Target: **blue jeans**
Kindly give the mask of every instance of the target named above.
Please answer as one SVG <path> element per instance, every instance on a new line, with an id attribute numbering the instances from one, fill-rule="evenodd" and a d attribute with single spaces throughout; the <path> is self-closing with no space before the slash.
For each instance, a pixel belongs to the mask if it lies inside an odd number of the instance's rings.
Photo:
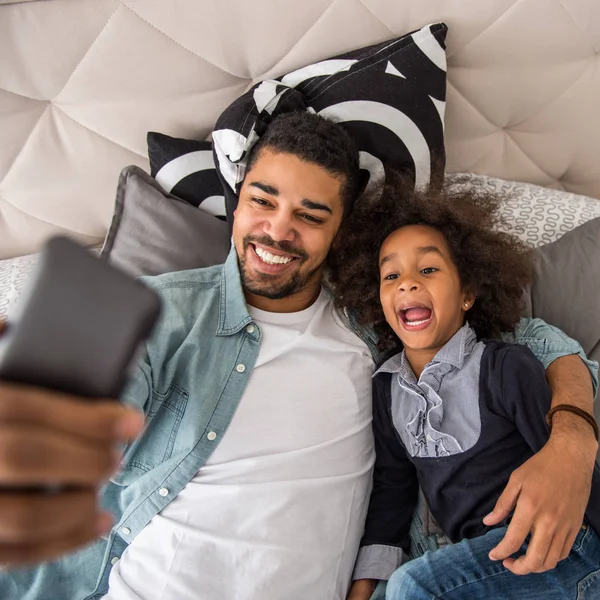
<path id="1" fill-rule="evenodd" d="M 421 557 L 405 564 L 394 572 L 387 585 L 385 600 L 541 600 L 600 600 L 600 540 L 591 527 L 584 525 L 578 535 L 569 556 L 558 564 L 555 569 L 543 573 L 518 576 L 506 569 L 500 561 L 491 561 L 487 554 L 504 536 L 506 528 L 495 529 L 480 537 L 463 541 L 434 552 L 428 552 Z M 527 546 L 526 542 L 520 551 L 525 552 Z"/>

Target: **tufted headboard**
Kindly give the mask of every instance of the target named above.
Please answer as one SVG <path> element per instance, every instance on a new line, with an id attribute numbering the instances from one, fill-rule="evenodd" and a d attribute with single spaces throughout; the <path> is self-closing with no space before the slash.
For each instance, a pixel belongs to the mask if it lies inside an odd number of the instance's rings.
<path id="1" fill-rule="evenodd" d="M 201 139 L 207 136 L 221 110 L 258 80 L 275 76 L 337 53 L 391 38 L 433 21 L 448 23 L 447 171 L 472 171 L 559 188 L 600 198 L 600 2 L 594 0 L 304 0 L 294 3 L 284 0 L 35 0 L 22 2 L 0 1 L 0 258 L 35 252 L 47 236 L 65 232 L 89 245 L 100 243 L 111 220 L 117 176 L 124 165 L 136 164 L 148 170 L 145 136 L 148 130 Z"/>

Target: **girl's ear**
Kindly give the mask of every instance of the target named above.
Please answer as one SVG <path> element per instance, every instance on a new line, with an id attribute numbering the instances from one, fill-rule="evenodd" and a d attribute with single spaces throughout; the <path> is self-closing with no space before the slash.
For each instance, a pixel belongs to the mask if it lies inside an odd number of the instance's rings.
<path id="1" fill-rule="evenodd" d="M 473 305 L 476 299 L 476 291 L 471 289 L 470 289 L 463 292 L 463 296 L 462 303 L 461 307 L 464 312 L 467 312 Z"/>

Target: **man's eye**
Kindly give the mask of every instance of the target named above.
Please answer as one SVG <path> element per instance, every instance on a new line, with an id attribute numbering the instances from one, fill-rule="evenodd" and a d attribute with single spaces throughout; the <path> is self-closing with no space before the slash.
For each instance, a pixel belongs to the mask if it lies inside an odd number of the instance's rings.
<path id="1" fill-rule="evenodd" d="M 303 216 L 302 214 L 302 218 L 308 222 L 315 224 L 322 224 L 324 221 L 321 219 L 312 215 L 308 214 L 304 214 Z"/>
<path id="2" fill-rule="evenodd" d="M 433 273 L 438 271 L 438 269 L 436 268 L 430 267 L 432 268 L 426 268 L 421 270 L 421 273 L 425 275 Z"/>
<path id="3" fill-rule="evenodd" d="M 259 205 L 264 206 L 268 206 L 269 204 L 267 201 L 261 198 L 257 197 L 251 197 L 251 201 Z"/>

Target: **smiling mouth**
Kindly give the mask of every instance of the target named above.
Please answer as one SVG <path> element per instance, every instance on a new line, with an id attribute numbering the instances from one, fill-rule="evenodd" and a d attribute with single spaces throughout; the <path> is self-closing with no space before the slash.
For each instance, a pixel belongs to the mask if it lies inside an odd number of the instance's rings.
<path id="1" fill-rule="evenodd" d="M 275 254 L 263 247 L 258 246 L 254 243 L 249 244 L 253 253 L 260 263 L 273 274 L 274 274 L 288 268 L 286 267 L 291 263 L 300 259 L 296 256 L 286 256 L 279 254 Z"/>
<path id="2" fill-rule="evenodd" d="M 284 265 L 289 263 L 293 261 L 295 257 L 288 257 L 280 255 L 276 255 L 262 248 L 254 246 L 254 250 L 258 257 L 265 263 L 271 265 L 277 265 L 279 264 Z"/>

